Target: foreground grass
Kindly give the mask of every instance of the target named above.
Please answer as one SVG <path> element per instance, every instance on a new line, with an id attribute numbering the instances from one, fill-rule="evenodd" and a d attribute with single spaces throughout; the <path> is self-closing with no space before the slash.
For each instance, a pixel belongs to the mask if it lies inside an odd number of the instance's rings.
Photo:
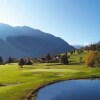
<path id="1" fill-rule="evenodd" d="M 96 77 L 100 77 L 100 69 L 98 68 L 90 68 L 84 65 L 69 65 L 53 64 L 49 63 L 49 64 L 44 63 L 46 64 L 35 64 L 32 66 L 24 66 L 24 67 L 22 70 L 17 64 L 5 65 L 0 65 L 0 84 L 4 84 L 8 86 L 1 86 L 0 89 L 0 100 L 26 100 L 26 98 L 32 91 L 41 86 L 44 84 L 59 80 L 75 79 L 79 78 L 83 78 Z M 45 83 L 44 81 L 45 79 Z"/>

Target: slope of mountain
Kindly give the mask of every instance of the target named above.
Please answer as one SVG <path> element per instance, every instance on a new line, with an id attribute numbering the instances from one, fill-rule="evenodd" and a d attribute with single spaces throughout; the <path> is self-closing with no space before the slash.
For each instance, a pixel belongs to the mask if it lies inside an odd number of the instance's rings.
<path id="1" fill-rule="evenodd" d="M 77 48 L 75 49 L 79 49 L 84 46 L 80 45 L 73 45 L 73 47 Z"/>
<path id="2" fill-rule="evenodd" d="M 100 41 L 97 43 L 100 44 Z"/>
<path id="3" fill-rule="evenodd" d="M 19 27 L 14 27 L 4 24 L 0 24 L 0 50 L 1 48 L 0 53 L 0 55 L 4 57 L 12 56 L 15 57 L 30 57 L 28 56 L 34 57 L 43 56 L 47 54 L 48 53 L 52 54 L 63 53 L 69 50 L 69 51 L 75 49 L 74 47 L 70 45 L 62 39 L 58 37 L 56 37 L 48 33 L 43 32 L 39 30 L 31 28 L 26 26 L 21 27 L 17 26 Z"/>
<path id="4" fill-rule="evenodd" d="M 27 56 L 25 53 L 14 47 L 5 41 L 1 39 L 0 40 L 0 56 L 2 56 L 4 58 L 10 57 L 10 56 L 19 58 L 19 57 L 23 56 Z"/>

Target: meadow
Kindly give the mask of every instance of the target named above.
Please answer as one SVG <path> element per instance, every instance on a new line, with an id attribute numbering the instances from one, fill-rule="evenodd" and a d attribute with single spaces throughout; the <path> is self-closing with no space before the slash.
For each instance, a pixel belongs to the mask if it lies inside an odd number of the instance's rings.
<path id="1" fill-rule="evenodd" d="M 17 63 L 13 64 L 0 65 L 0 100 L 28 100 L 28 98 L 32 92 L 36 90 L 36 89 L 45 85 L 46 84 L 54 82 L 66 80 L 73 79 L 93 78 L 100 77 L 100 68 L 96 67 L 96 68 L 87 67 L 86 65 L 82 63 L 83 64 L 78 64 L 79 62 L 79 57 L 83 56 L 81 57 L 85 58 L 86 56 L 86 52 L 83 53 L 79 55 L 75 54 L 73 54 L 70 59 L 70 60 L 74 62 L 78 62 L 75 64 L 65 65 L 58 63 L 35 63 L 32 65 L 27 65 L 22 67 L 24 68 L 20 68 Z M 35 100 L 35 95 L 33 95 L 32 100 Z"/>

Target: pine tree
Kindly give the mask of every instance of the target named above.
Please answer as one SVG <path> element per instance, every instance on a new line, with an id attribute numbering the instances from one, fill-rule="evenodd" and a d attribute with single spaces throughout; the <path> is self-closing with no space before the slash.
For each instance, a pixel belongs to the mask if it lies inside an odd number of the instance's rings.
<path id="1" fill-rule="evenodd" d="M 0 63 L 4 62 L 3 61 L 2 57 L 0 55 Z"/>
<path id="2" fill-rule="evenodd" d="M 46 56 L 46 61 L 49 62 L 51 58 L 49 52 Z"/>
<path id="3" fill-rule="evenodd" d="M 18 63 L 18 64 L 22 69 L 23 67 L 23 66 L 25 63 L 24 59 L 22 58 L 21 58 Z"/>

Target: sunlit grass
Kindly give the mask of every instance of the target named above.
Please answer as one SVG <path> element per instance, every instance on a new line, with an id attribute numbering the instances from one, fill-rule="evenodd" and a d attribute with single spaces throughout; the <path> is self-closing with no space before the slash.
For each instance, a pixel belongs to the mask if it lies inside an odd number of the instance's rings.
<path id="1" fill-rule="evenodd" d="M 80 78 L 89 78 L 93 76 L 98 77 L 100 77 L 100 68 L 92 68 L 88 67 L 84 64 L 64 65 L 56 63 L 44 63 L 38 64 L 40 63 L 34 63 L 34 65 L 30 66 L 24 66 L 22 69 L 16 64 L 0 65 L 0 84 L 4 84 L 8 86 L 0 86 L 0 100 L 26 100 L 26 97 L 35 89 L 43 85 L 43 84 L 59 80 L 75 79 Z M 73 56 L 72 54 L 73 59 L 75 59 L 78 63 L 78 59 L 79 55 L 76 55 L 76 59 L 74 54 Z M 84 58 L 86 55 L 87 54 L 84 54 Z M 45 83 L 44 81 L 45 79 Z"/>

